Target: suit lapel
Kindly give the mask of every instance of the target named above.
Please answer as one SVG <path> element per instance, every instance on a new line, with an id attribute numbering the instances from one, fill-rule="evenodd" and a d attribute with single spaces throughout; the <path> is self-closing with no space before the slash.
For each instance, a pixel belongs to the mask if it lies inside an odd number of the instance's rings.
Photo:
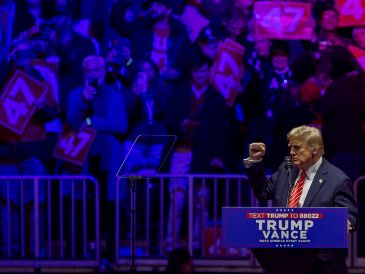
<path id="1" fill-rule="evenodd" d="M 323 159 L 321 164 L 316 174 L 310 187 L 303 205 L 303 207 L 308 207 L 313 201 L 317 194 L 321 188 L 326 182 L 327 174 L 328 170 L 327 169 L 327 164 L 326 159 L 322 158 Z"/>

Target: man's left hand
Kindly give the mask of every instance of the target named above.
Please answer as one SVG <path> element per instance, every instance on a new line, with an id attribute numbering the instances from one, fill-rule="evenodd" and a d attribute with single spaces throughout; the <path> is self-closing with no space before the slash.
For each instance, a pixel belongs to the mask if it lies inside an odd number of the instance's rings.
<path id="1" fill-rule="evenodd" d="M 351 224 L 349 220 L 348 221 L 348 233 L 352 232 L 353 229 Z"/>

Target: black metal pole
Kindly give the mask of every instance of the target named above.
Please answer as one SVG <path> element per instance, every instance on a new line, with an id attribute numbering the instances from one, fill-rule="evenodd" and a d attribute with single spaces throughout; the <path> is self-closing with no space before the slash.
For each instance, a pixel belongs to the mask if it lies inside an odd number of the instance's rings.
<path id="1" fill-rule="evenodd" d="M 135 251 L 136 231 L 136 186 L 137 182 L 141 180 L 143 178 L 140 176 L 131 176 L 129 177 L 130 185 L 130 189 L 131 199 L 130 210 L 131 218 L 130 216 L 131 226 L 131 255 L 130 272 L 134 272 L 133 273 L 137 271 L 137 268 L 135 262 Z"/>

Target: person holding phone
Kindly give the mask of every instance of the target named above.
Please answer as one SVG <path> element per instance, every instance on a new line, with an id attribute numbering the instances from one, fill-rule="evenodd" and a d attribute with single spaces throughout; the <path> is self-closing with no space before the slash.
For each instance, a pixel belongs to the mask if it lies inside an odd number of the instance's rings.
<path id="1" fill-rule="evenodd" d="M 82 64 L 84 76 L 84 84 L 73 91 L 69 95 L 67 119 L 67 123 L 76 131 L 85 126 L 95 129 L 97 133 L 88 156 L 88 160 L 82 168 L 82 172 L 95 176 L 100 184 L 100 206 L 102 212 L 110 212 L 114 209 L 115 193 L 115 175 L 117 170 L 117 166 L 120 162 L 120 158 L 123 153 L 123 145 L 119 140 L 127 131 L 128 127 L 127 116 L 124 99 L 121 93 L 104 81 L 106 68 L 105 67 L 105 61 L 103 57 L 91 55 L 85 58 Z M 107 218 L 107 214 L 102 214 L 101 223 L 101 238 L 107 241 L 107 246 L 101 256 L 112 260 L 114 248 L 111 246 L 115 243 L 112 239 L 114 234 L 112 230 L 114 227 L 113 218 Z"/>

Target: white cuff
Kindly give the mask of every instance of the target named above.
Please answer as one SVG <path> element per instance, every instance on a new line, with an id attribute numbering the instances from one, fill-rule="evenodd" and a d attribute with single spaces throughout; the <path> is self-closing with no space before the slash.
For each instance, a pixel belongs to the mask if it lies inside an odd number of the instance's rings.
<path id="1" fill-rule="evenodd" d="M 244 160 L 243 158 L 243 163 L 246 168 L 249 168 L 253 166 L 254 164 L 259 163 L 263 160 L 262 159 L 258 160 L 254 160 L 249 158 L 245 158 Z"/>

